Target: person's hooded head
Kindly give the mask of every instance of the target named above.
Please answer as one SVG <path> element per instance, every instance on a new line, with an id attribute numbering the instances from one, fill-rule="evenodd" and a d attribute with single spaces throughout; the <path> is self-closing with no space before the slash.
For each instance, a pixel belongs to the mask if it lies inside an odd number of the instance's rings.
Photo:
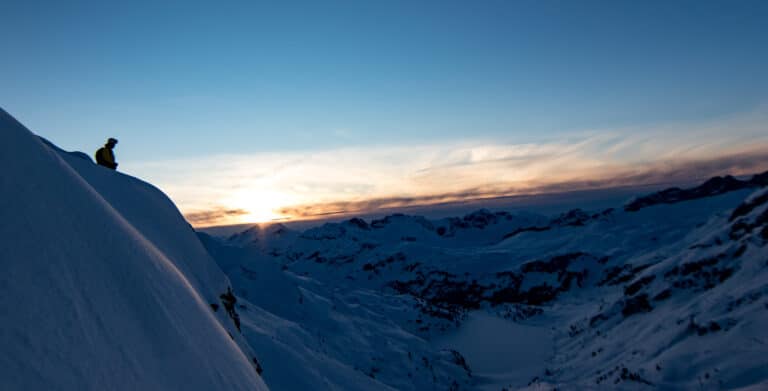
<path id="1" fill-rule="evenodd" d="M 108 148 L 113 149 L 118 142 L 118 140 L 114 138 L 110 138 L 106 141 L 108 142 L 105 144 Z"/>

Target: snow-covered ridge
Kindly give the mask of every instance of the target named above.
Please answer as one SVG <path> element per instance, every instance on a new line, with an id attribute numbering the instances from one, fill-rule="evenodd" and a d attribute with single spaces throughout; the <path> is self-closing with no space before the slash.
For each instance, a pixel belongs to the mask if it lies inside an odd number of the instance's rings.
<path id="1" fill-rule="evenodd" d="M 0 218 L 1 268 L 0 279 L 0 389 L 154 390 L 266 389 L 252 360 L 255 354 L 223 311 L 214 312 L 209 304 L 217 304 L 230 282 L 215 264 L 170 200 L 156 188 L 135 178 L 94 165 L 85 154 L 64 152 L 34 135 L 4 111 L 0 110 Z"/>
<path id="2" fill-rule="evenodd" d="M 722 177 L 713 177 L 700 185 L 689 189 L 682 189 L 675 187 L 670 188 L 651 194 L 636 198 L 625 205 L 624 209 L 628 211 L 635 211 L 647 207 L 660 204 L 670 204 L 684 201 L 713 196 L 743 189 L 753 189 L 768 186 L 768 171 L 754 176 L 747 180 L 740 180 L 730 175 Z"/>

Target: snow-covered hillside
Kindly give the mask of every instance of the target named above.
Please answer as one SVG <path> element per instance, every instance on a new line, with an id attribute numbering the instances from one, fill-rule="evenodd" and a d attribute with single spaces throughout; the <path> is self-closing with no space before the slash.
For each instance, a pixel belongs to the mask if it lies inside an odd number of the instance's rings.
<path id="1" fill-rule="evenodd" d="M 768 379 L 768 193 L 764 174 L 745 181 L 718 177 L 694 189 L 674 189 L 635 198 L 626 204 L 595 211 L 574 210 L 555 216 L 481 210 L 463 217 L 434 220 L 400 214 L 370 221 L 354 219 L 297 232 L 279 224 L 266 227 L 254 227 L 229 237 L 216 238 L 198 233 L 231 280 L 236 293 L 256 309 L 243 311 L 245 339 L 263 355 L 265 382 L 280 389 L 302 389 L 307 367 L 322 366 L 330 373 L 362 373 L 388 387 L 407 389 L 598 388 L 627 388 L 712 389 L 760 386 Z M 310 345 L 313 354 L 293 356 L 272 348 L 271 341 L 278 341 L 285 350 L 300 352 Z M 326 378 L 328 388 L 345 388 L 343 381 Z M 271 318 L 285 321 L 284 327 L 275 327 Z M 358 382 L 357 389 L 370 387 Z"/>
<path id="2" fill-rule="evenodd" d="M 0 109 L 0 265 L 0 390 L 255 390 L 268 389 L 257 373 L 255 354 L 224 311 L 214 312 L 210 304 L 219 304 L 230 283 L 168 198 L 148 183 L 95 165 L 81 153 L 66 153 L 34 135 Z"/>

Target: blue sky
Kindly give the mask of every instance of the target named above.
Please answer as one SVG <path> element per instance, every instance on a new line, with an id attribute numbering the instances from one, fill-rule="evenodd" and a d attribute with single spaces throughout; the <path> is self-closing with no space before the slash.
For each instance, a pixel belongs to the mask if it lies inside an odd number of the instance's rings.
<path id="1" fill-rule="evenodd" d="M 7 1 L 0 4 L 0 105 L 33 130 L 67 149 L 93 151 L 109 136 L 119 137 L 118 158 L 124 171 L 156 182 L 162 189 L 195 188 L 195 180 L 183 185 L 173 178 L 217 175 L 198 167 L 195 172 L 168 175 L 181 162 L 211 160 L 233 169 L 220 159 L 247 161 L 238 173 L 271 156 L 291 156 L 291 162 L 353 150 L 361 154 L 428 145 L 431 151 L 445 151 L 446 145 L 476 146 L 571 145 L 598 132 L 609 132 L 617 143 L 660 128 L 674 129 L 678 149 L 699 138 L 697 130 L 718 123 L 731 130 L 718 143 L 753 145 L 760 137 L 768 95 L 768 1 L 397 1 L 229 2 L 225 4 L 210 2 L 71 2 Z M 319 200 L 358 199 L 391 196 L 384 191 L 353 191 L 374 186 L 357 180 L 352 187 L 336 186 Z M 410 178 L 428 162 L 389 174 Z M 218 193 L 253 182 L 253 178 L 234 179 Z M 383 163 L 370 169 L 385 169 L 400 151 L 379 157 Z M 652 149 L 636 161 L 653 162 L 659 152 Z M 187 199 L 182 192 L 167 190 L 176 201 Z M 741 124 L 753 121 L 742 130 L 729 126 L 731 120 Z M 604 164 L 621 164 L 623 159 L 614 155 Z M 307 172 L 323 172 L 323 166 L 311 166 Z M 295 202 L 312 203 L 309 197 L 298 197 Z M 187 210 L 206 208 L 198 201 Z M 365 158 L 357 157 L 354 164 L 365 164 Z M 445 190 L 435 181 L 435 191 Z M 656 141 L 665 144 L 665 133 Z M 274 197 L 286 196 L 283 188 Z M 210 207 L 223 203 L 211 200 Z"/>

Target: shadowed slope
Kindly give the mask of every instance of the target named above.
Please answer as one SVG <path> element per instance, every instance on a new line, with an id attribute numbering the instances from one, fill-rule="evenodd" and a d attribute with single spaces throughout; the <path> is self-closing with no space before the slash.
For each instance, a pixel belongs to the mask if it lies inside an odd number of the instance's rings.
<path id="1" fill-rule="evenodd" d="M 228 389 L 267 389 L 246 357 L 208 307 L 209 296 L 226 284 L 226 279 L 205 263 L 210 260 L 204 252 L 184 248 L 186 243 L 196 243 L 195 237 L 166 198 L 155 189 L 140 181 L 94 167 L 88 181 L 60 153 L 48 147 L 5 112 L 0 110 L 0 205 L 3 272 L 0 276 L 0 346 L 0 389 Z M 71 155 L 84 164 L 89 164 L 77 155 Z"/>

